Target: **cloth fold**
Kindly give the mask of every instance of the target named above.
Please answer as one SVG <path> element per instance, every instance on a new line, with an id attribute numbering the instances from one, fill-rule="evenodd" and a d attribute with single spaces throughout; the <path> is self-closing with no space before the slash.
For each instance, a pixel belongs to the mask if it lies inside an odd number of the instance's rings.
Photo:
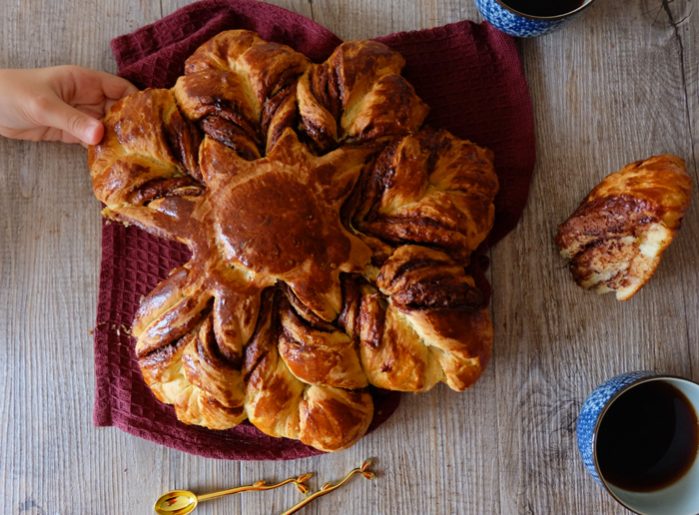
<path id="1" fill-rule="evenodd" d="M 375 38 L 401 53 L 407 59 L 404 74 L 431 108 L 428 123 L 489 148 L 494 151 L 496 168 L 501 185 L 496 201 L 496 224 L 482 250 L 495 243 L 515 227 L 525 205 L 535 158 L 533 122 L 529 93 L 514 40 L 486 24 L 464 21 L 432 29 L 398 33 Z M 189 251 L 178 243 L 161 240 L 138 229 L 104 221 L 102 232 L 102 255 L 95 341 L 96 391 L 94 421 L 97 426 L 114 425 L 130 433 L 167 446 L 208 457 L 235 459 L 293 459 L 319 453 L 299 442 L 266 436 L 247 423 L 226 431 L 215 431 L 178 422 L 171 407 L 158 402 L 144 383 L 135 358 L 129 328 L 140 301 L 171 269 L 187 260 Z M 120 74 L 140 87 L 170 87 L 182 73 L 184 60 L 202 43 L 225 29 L 252 29 L 264 38 L 291 46 L 317 63 L 325 59 L 341 41 L 336 35 L 308 18 L 279 7 L 252 0 L 204 0 L 189 5 L 152 24 L 114 39 L 111 44 Z M 397 408 L 399 397 L 397 393 L 374 391 L 377 410 L 372 429 L 387 419 Z"/>

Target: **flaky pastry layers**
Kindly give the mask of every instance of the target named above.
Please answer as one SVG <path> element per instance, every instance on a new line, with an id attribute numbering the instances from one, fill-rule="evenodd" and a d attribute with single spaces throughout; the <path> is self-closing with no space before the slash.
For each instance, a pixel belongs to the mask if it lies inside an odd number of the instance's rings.
<path id="1" fill-rule="evenodd" d="M 144 299 L 132 325 L 138 360 L 146 382 L 160 401 L 173 405 L 180 421 L 216 429 L 230 428 L 246 419 L 268 435 L 297 439 L 322 451 L 348 447 L 365 433 L 374 414 L 369 386 L 418 393 L 442 382 L 459 391 L 476 381 L 491 354 L 492 326 L 482 295 L 463 267 L 492 227 L 497 181 L 490 152 L 443 131 L 422 127 L 428 109 L 401 74 L 403 57 L 375 41 L 344 42 L 324 63 L 314 64 L 288 47 L 264 41 L 250 31 L 228 31 L 203 44 L 186 62 L 185 73 L 172 89 L 149 89 L 121 100 L 105 116 L 105 139 L 88 151 L 95 196 L 105 204 L 104 216 L 186 244 L 191 250 L 191 260 L 175 270 Z"/>
<path id="2" fill-rule="evenodd" d="M 570 270 L 576 282 L 581 286 L 601 294 L 615 291 L 617 300 L 628 300 L 647 282 L 656 270 L 663 252 L 671 242 L 690 203 L 691 181 L 682 159 L 676 156 L 665 154 L 628 164 L 620 170 L 608 176 L 590 192 L 570 218 L 560 225 L 556 239 L 562 256 L 569 260 Z"/>

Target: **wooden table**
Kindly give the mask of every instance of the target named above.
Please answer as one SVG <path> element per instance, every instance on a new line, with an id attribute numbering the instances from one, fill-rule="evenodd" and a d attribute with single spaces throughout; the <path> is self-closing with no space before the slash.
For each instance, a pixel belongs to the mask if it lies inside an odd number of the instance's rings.
<path id="1" fill-rule="evenodd" d="M 492 251 L 493 314 L 496 334 L 494 359 L 478 384 L 461 396 L 441 387 L 421 396 L 405 396 L 401 408 L 389 422 L 345 452 L 293 462 L 238 463 L 199 458 L 164 448 L 113 429 L 95 429 L 92 424 L 94 381 L 91 329 L 95 318 L 99 256 L 99 206 L 92 196 L 82 147 L 0 140 L 0 435 L 0 496 L 3 513 L 41 514 L 66 513 L 148 514 L 156 497 L 168 488 L 181 487 L 204 491 L 315 470 L 320 482 L 335 479 L 367 457 L 376 456 L 382 477 L 371 483 L 358 479 L 351 485 L 314 503 L 305 513 L 381 514 L 594 513 L 623 512 L 585 473 L 576 451 L 574 427 L 581 402 L 593 386 L 618 372 L 651 368 L 699 379 L 699 211 L 695 202 L 656 276 L 633 300 L 624 304 L 577 289 L 551 241 L 553 232 L 589 189 L 606 174 L 632 160 L 667 150 L 685 157 L 696 185 L 699 147 L 699 8 L 695 0 L 601 0 L 561 31 L 520 45 L 535 107 L 538 161 L 528 207 L 518 228 Z M 5 0 L 0 25 L 0 67 L 26 67 L 72 63 L 114 72 L 108 40 L 176 10 L 187 0 L 63 0 Z M 430 27 L 479 15 L 470 0 L 276 0 L 279 4 L 318 20 L 344 38 L 364 38 L 399 30 Z M 292 505 L 300 496 L 290 488 L 276 493 L 248 494 L 201 505 L 200 513 L 270 514 Z"/>

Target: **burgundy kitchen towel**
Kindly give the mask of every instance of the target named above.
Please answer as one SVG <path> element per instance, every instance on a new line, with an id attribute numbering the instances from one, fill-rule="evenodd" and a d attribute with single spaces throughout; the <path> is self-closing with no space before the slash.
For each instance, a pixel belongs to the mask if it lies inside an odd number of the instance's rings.
<path id="1" fill-rule="evenodd" d="M 432 109 L 427 122 L 493 149 L 501 188 L 496 201 L 496 223 L 487 244 L 492 245 L 514 228 L 525 205 L 535 157 L 533 122 L 530 98 L 515 42 L 489 25 L 465 21 L 433 29 L 399 33 L 376 38 L 404 55 L 407 63 L 404 74 Z M 156 238 L 136 228 L 105 222 L 102 233 L 102 258 L 95 339 L 96 391 L 94 419 L 97 426 L 115 425 L 128 432 L 176 449 L 211 457 L 233 459 L 295 459 L 320 452 L 295 441 L 268 437 L 247 423 L 223 432 L 179 423 L 172 408 L 157 401 L 143 381 L 133 351 L 133 341 L 128 331 L 140 300 L 176 266 L 188 259 L 188 250 L 178 244 Z M 325 59 L 342 40 L 310 19 L 281 8 L 252 0 L 204 0 L 183 8 L 153 24 L 111 41 L 120 74 L 141 87 L 170 87 L 182 72 L 184 60 L 201 44 L 224 29 L 249 29 L 258 32 L 263 38 L 287 44 L 317 62 Z M 378 391 L 375 395 L 377 411 L 371 427 L 376 427 L 397 409 L 398 394 Z"/>

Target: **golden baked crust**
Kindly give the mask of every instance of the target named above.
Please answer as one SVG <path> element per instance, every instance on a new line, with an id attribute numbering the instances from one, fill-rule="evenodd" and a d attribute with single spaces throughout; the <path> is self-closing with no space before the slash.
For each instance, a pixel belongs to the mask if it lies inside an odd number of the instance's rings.
<path id="1" fill-rule="evenodd" d="M 570 269 L 576 282 L 581 286 L 602 293 L 616 291 L 617 300 L 628 300 L 650 279 L 659 263 L 662 253 L 672 240 L 690 203 L 691 180 L 685 169 L 684 161 L 679 157 L 667 154 L 635 162 L 608 176 L 590 192 L 570 218 L 560 225 L 556 239 L 562 256 L 570 261 Z"/>
<path id="2" fill-rule="evenodd" d="M 374 412 L 369 385 L 404 391 L 425 391 L 441 381 L 460 391 L 476 381 L 491 354 L 492 326 L 481 294 L 464 270 L 471 253 L 484 240 L 493 222 L 493 199 L 498 187 L 490 152 L 444 132 L 421 127 L 428 110 L 400 74 L 404 59 L 380 43 L 365 41 L 344 43 L 323 64 L 313 64 L 286 46 L 265 42 L 249 31 L 225 31 L 202 46 L 186 61 L 185 72 L 172 90 L 144 90 L 117 103 L 105 119 L 106 137 L 88 152 L 95 196 L 106 204 L 103 215 L 187 244 L 193 255 L 144 299 L 132 325 L 137 357 L 146 382 L 161 401 L 174 405 L 179 420 L 216 429 L 229 428 L 247 419 L 266 434 L 297 439 L 321 450 L 336 450 L 352 444 L 366 432 Z"/>

